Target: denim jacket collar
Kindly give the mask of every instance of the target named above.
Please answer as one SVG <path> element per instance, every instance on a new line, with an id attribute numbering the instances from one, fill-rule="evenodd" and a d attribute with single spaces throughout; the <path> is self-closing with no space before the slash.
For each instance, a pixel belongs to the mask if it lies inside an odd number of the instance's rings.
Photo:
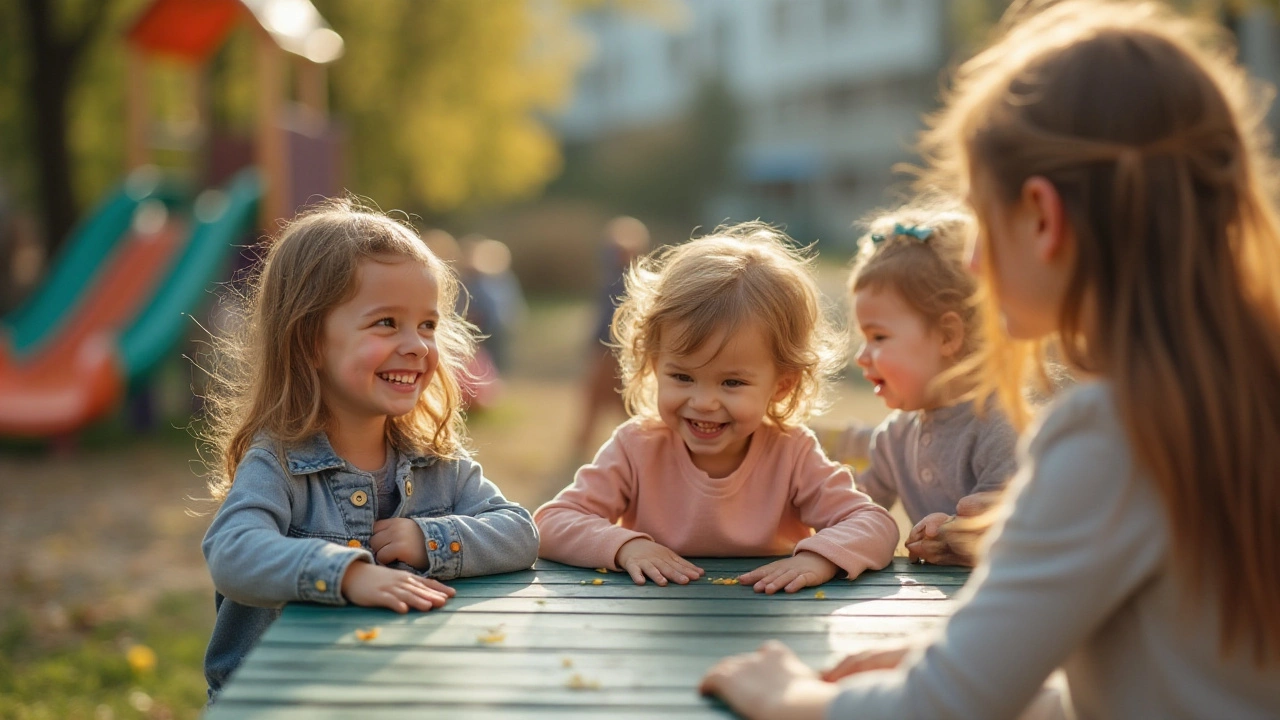
<path id="1" fill-rule="evenodd" d="M 327 438 L 327 434 L 322 431 L 310 437 L 284 448 L 284 459 L 290 473 L 294 475 L 304 475 L 328 469 L 336 469 L 346 467 L 347 463 L 335 452 Z M 435 455 L 417 453 L 402 454 L 402 459 L 407 459 L 411 467 L 424 467 L 437 460 Z"/>

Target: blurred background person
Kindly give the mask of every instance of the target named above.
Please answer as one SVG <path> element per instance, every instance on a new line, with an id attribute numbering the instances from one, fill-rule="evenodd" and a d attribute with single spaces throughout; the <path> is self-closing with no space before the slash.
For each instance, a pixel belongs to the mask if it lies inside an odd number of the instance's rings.
<path id="1" fill-rule="evenodd" d="M 508 246 L 501 241 L 481 236 L 469 236 L 463 239 L 461 246 L 463 261 L 460 271 L 471 298 L 471 304 L 468 310 L 469 318 L 486 336 L 482 342 L 499 373 L 509 372 L 511 365 L 511 342 L 513 333 L 527 312 L 520 282 L 511 269 L 512 255 Z"/>
<path id="2" fill-rule="evenodd" d="M 581 420 L 575 440 L 571 462 L 575 464 L 585 460 L 590 449 L 598 444 L 593 441 L 596 426 L 604 414 L 621 414 L 625 412 L 620 392 L 620 368 L 611 347 L 611 326 L 615 309 L 625 290 L 624 276 L 636 260 L 649 250 L 650 234 L 644 223 L 633 217 L 620 216 L 610 220 L 605 229 L 600 251 L 601 278 L 605 278 L 595 304 L 595 322 L 586 368 L 583 374 L 583 406 Z M 606 425 L 612 420 L 606 417 Z"/>

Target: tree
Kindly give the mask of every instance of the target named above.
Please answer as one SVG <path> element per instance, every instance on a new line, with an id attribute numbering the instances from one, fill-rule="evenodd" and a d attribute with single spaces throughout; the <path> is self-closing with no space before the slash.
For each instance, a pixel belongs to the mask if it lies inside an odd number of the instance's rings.
<path id="1" fill-rule="evenodd" d="M 571 25 L 571 8 L 561 2 L 531 3 L 524 0 L 487 0 L 481 3 L 456 0 L 381 0 L 377 3 L 321 0 L 316 4 L 346 41 L 346 55 L 332 69 L 333 110 L 348 126 L 351 189 L 386 205 L 415 208 L 429 215 L 449 212 L 463 206 L 497 203 L 535 193 L 560 170 L 559 144 L 539 118 L 567 101 L 576 69 L 586 55 L 585 41 Z"/>
<path id="2" fill-rule="evenodd" d="M 68 139 L 69 114 L 68 101 L 79 65 L 90 42 L 114 0 L 98 0 L 79 12 L 80 20 L 70 24 L 61 18 L 57 4 L 48 0 L 22 0 L 29 57 L 25 96 L 30 105 L 32 116 L 29 126 L 33 136 L 42 220 L 51 253 L 55 251 L 69 231 L 77 216 Z"/>

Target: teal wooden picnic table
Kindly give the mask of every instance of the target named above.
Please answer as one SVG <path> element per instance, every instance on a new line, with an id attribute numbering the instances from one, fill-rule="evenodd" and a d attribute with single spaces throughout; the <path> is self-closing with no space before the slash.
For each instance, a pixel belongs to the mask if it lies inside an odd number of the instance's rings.
<path id="1" fill-rule="evenodd" d="M 699 696 L 695 688 L 705 670 L 723 656 L 753 650 L 770 637 L 782 640 L 812 666 L 826 666 L 848 653 L 933 627 L 954 608 L 952 599 L 969 576 L 967 570 L 912 564 L 900 557 L 887 569 L 789 594 L 763 595 L 731 582 L 733 577 L 770 559 L 724 558 L 693 560 L 707 571 L 705 577 L 687 585 L 635 585 L 627 575 L 575 568 L 541 560 L 529 571 L 451 581 L 458 593 L 442 609 L 402 616 L 388 610 L 297 604 L 287 606 L 208 713 L 209 720 L 256 718 L 287 720 L 338 718 L 550 718 L 554 717 L 665 718 L 732 717 L 725 705 Z"/>

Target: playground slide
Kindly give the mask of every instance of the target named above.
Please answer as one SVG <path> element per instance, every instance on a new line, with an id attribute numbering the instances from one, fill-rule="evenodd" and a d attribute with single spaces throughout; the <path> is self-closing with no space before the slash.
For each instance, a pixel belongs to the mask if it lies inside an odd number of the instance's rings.
<path id="1" fill-rule="evenodd" d="M 153 370 L 189 328 L 187 313 L 197 305 L 237 240 L 253 225 L 262 188 L 256 172 L 248 170 L 235 177 L 225 192 L 204 193 L 196 203 L 193 227 L 172 220 L 133 224 L 83 288 L 76 288 L 78 300 L 54 333 L 42 338 L 37 349 L 27 357 L 0 358 L 0 435 L 46 436 L 73 431 L 102 416 L 121 400 L 128 386 Z"/>
<path id="2" fill-rule="evenodd" d="M 172 186 L 164 184 L 158 171 L 153 168 L 145 168 L 134 172 L 99 204 L 75 230 L 45 280 L 25 302 L 0 321 L 0 355 L 9 354 L 19 358 L 30 355 L 65 322 L 70 310 L 80 304 L 82 293 L 89 288 L 102 263 L 116 251 L 119 243 L 129 236 L 129 230 L 139 206 L 150 201 L 158 200 L 170 206 L 178 203 L 178 194 Z"/>

